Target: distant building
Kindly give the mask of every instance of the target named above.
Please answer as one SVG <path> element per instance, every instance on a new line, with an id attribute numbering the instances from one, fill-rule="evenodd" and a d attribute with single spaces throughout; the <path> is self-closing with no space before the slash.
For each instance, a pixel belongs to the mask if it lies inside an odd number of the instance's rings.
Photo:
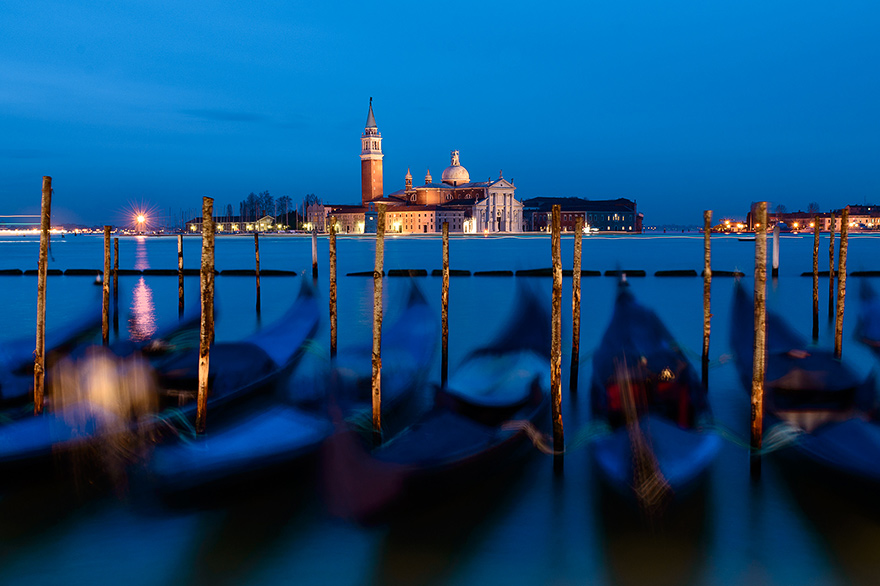
<path id="1" fill-rule="evenodd" d="M 257 220 L 243 221 L 241 216 L 219 216 L 214 218 L 216 233 L 263 232 L 285 229 L 283 225 L 277 224 L 274 216 L 265 216 Z M 202 217 L 196 217 L 186 222 L 185 229 L 186 233 L 200 233 L 202 229 Z"/>
<path id="2" fill-rule="evenodd" d="M 555 204 L 560 206 L 561 231 L 573 231 L 578 217 L 583 219 L 584 225 L 595 231 L 642 233 L 643 214 L 639 213 L 635 201 L 622 198 L 614 200 L 591 200 L 573 197 L 538 197 L 523 201 L 528 229 L 532 231 L 548 231 L 551 220 L 552 208 Z"/>
<path id="3" fill-rule="evenodd" d="M 362 200 L 360 206 L 346 205 L 312 204 L 307 208 L 307 220 L 310 226 L 316 226 L 319 231 L 326 231 L 328 218 L 335 215 L 338 232 L 353 233 L 375 232 L 375 221 L 373 217 L 377 205 L 386 205 L 386 231 L 401 233 L 433 233 L 441 231 L 443 222 L 448 222 L 450 232 L 522 232 L 522 203 L 515 198 L 515 185 L 500 174 L 498 179 L 471 183 L 467 169 L 461 166 L 459 150 L 451 151 L 451 163 L 442 173 L 441 182 L 435 184 L 429 170 L 426 175 L 424 184 L 415 186 L 409 169 L 404 179 L 404 188 L 387 195 L 383 193 L 383 164 L 382 137 L 376 124 L 371 99 L 366 125 L 361 137 L 361 190 Z"/>
<path id="4" fill-rule="evenodd" d="M 773 227 L 778 223 L 786 230 L 798 231 L 803 230 L 811 230 L 815 221 L 815 216 L 819 218 L 819 231 L 828 231 L 831 227 L 831 216 L 834 215 L 834 232 L 839 232 L 841 228 L 841 220 L 842 208 L 828 212 L 818 212 L 814 213 L 801 211 L 793 212 L 773 212 L 768 210 L 768 226 Z M 871 204 L 867 205 L 849 205 L 849 229 L 866 230 L 880 230 L 880 206 Z M 751 204 L 746 220 L 746 226 L 749 231 L 754 231 L 756 227 L 755 214 L 757 202 Z"/>

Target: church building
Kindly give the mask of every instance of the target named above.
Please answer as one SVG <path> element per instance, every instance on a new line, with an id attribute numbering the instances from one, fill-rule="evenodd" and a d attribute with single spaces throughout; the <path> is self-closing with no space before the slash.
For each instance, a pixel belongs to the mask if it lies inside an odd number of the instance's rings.
<path id="1" fill-rule="evenodd" d="M 523 205 L 515 196 L 515 185 L 500 174 L 498 179 L 472 183 L 468 170 L 461 165 L 459 150 L 451 151 L 451 163 L 442 173 L 439 184 L 434 182 L 429 169 L 423 185 L 413 185 L 413 178 L 409 170 L 404 178 L 404 188 L 385 195 L 383 189 L 383 164 L 382 137 L 378 129 L 372 107 L 371 98 L 365 128 L 361 138 L 361 206 L 312 205 L 308 210 L 309 220 L 324 231 L 327 218 L 332 215 L 337 218 L 337 231 L 354 233 L 375 231 L 374 222 L 367 221 L 378 203 L 386 205 L 386 232 L 421 233 L 440 232 L 444 221 L 449 223 L 450 232 L 523 232 Z"/>

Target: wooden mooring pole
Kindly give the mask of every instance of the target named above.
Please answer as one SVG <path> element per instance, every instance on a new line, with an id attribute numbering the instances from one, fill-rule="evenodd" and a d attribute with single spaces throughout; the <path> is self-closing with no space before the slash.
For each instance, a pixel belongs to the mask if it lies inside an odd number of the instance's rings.
<path id="1" fill-rule="evenodd" d="M 260 276 L 260 264 L 259 241 L 259 233 L 255 231 L 254 234 L 255 256 L 255 268 L 256 290 L 256 312 L 259 314 L 261 310 L 261 299 Z"/>
<path id="2" fill-rule="evenodd" d="M 830 227 L 829 232 L 830 236 L 829 251 L 829 288 L 828 311 L 828 319 L 831 320 L 834 314 L 834 277 L 835 273 L 834 260 L 835 224 L 835 216 L 832 212 L 830 216 Z"/>
<path id="3" fill-rule="evenodd" d="M 819 335 L 819 296 L 818 287 L 819 283 L 818 264 L 818 258 L 820 239 L 819 216 L 815 216 L 813 224 L 814 228 L 813 257 L 813 309 L 812 336 L 813 340 L 817 342 Z"/>
<path id="4" fill-rule="evenodd" d="M 118 305 L 118 282 L 119 260 L 119 238 L 114 236 L 113 241 L 113 293 L 114 303 Z"/>
<path id="5" fill-rule="evenodd" d="M 584 218 L 578 217 L 575 225 L 572 282 L 572 342 L 570 372 L 570 393 L 577 393 L 579 368 L 579 350 L 581 317 L 580 313 L 581 305 L 582 240 Z"/>
<path id="6" fill-rule="evenodd" d="M 778 220 L 773 229 L 773 242 L 772 265 L 772 278 L 778 278 L 779 266 L 780 229 Z"/>
<path id="7" fill-rule="evenodd" d="M 201 309 L 197 409 L 196 432 L 200 434 L 205 433 L 209 374 L 209 354 L 210 346 L 213 341 L 214 327 L 214 242 L 213 199 L 209 197 L 203 197 L 202 213 L 203 217 L 202 228 L 202 244 L 200 277 Z"/>
<path id="8" fill-rule="evenodd" d="M 704 388 L 708 390 L 709 351 L 711 327 L 711 283 L 712 279 L 711 258 L 711 232 L 712 210 L 704 210 L 704 259 L 703 282 L 703 335 L 702 358 L 702 380 Z"/>
<path id="9" fill-rule="evenodd" d="M 330 334 L 330 355 L 331 359 L 335 357 L 337 353 L 337 269 L 336 246 L 336 220 L 335 216 L 330 216 L 329 239 L 329 268 L 330 286 L 329 290 Z"/>
<path id="10" fill-rule="evenodd" d="M 552 293 L 551 344 L 551 411 L 553 434 L 554 460 L 554 471 L 560 473 L 563 469 L 564 438 L 562 413 L 561 408 L 561 302 L 562 276 L 560 234 L 560 206 L 555 204 L 552 208 L 552 222 L 551 245 L 553 282 Z"/>
<path id="11" fill-rule="evenodd" d="M 761 458 L 756 452 L 762 448 L 763 425 L 763 397 L 766 355 L 766 294 L 767 202 L 759 202 L 757 207 L 758 225 L 756 229 L 755 254 L 754 325 L 755 334 L 753 350 L 753 372 L 751 394 L 751 445 L 750 470 L 753 478 L 759 477 L 761 472 Z"/>
<path id="12" fill-rule="evenodd" d="M 118 336 L 119 325 L 118 289 L 119 254 L 119 238 L 114 236 L 113 243 L 113 272 L 112 276 L 113 280 L 113 334 Z"/>
<path id="13" fill-rule="evenodd" d="M 448 222 L 443 222 L 442 227 L 442 274 L 441 299 L 441 388 L 445 388 L 448 380 L 448 306 L 449 284 L 449 241 Z"/>
<path id="14" fill-rule="evenodd" d="M 177 238 L 178 256 L 178 307 L 179 317 L 182 317 L 184 310 L 184 285 L 183 270 L 184 266 L 183 259 L 183 238 L 181 233 Z"/>
<path id="15" fill-rule="evenodd" d="M 105 224 L 104 229 L 104 264 L 102 290 L 102 342 L 105 346 L 109 345 L 109 335 L 110 323 L 109 319 L 110 303 L 110 289 L 111 269 L 111 226 Z"/>
<path id="16" fill-rule="evenodd" d="M 377 226 L 374 275 L 374 298 L 372 356 L 372 436 L 374 445 L 379 445 L 382 439 L 381 420 L 381 346 L 382 312 L 383 307 L 382 298 L 384 262 L 384 241 L 386 217 L 385 204 L 377 204 Z"/>
<path id="17" fill-rule="evenodd" d="M 847 254 L 849 211 L 848 205 L 842 210 L 841 220 L 840 239 L 838 261 L 838 280 L 835 329 L 835 349 L 834 354 L 839 360 L 842 356 L 842 341 L 844 310 L 846 287 L 846 270 Z"/>
<path id="18" fill-rule="evenodd" d="M 318 276 L 317 244 L 317 226 L 315 225 L 312 230 L 312 237 L 311 241 L 312 249 L 312 276 L 315 280 Z"/>
<path id="19" fill-rule="evenodd" d="M 52 178 L 44 175 L 42 185 L 41 220 L 40 243 L 38 262 L 38 286 L 36 340 L 34 371 L 34 415 L 42 414 L 44 401 L 45 367 L 45 332 L 46 310 L 46 285 L 48 254 L 52 190 Z"/>

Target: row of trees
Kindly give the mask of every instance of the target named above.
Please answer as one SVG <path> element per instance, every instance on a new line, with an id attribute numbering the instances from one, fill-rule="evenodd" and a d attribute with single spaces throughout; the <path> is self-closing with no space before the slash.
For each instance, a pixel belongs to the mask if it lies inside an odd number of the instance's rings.
<path id="1" fill-rule="evenodd" d="M 814 214 L 820 213 L 820 208 L 818 202 L 810 202 L 807 207 L 807 213 Z M 787 207 L 783 204 L 778 204 L 775 209 L 776 214 L 782 214 L 787 213 Z"/>
<path id="2" fill-rule="evenodd" d="M 292 198 L 286 195 L 275 199 L 267 190 L 259 193 L 252 192 L 243 200 L 239 204 L 239 215 L 242 221 L 247 222 L 256 221 L 268 215 L 275 217 L 278 222 L 288 226 L 299 227 L 305 216 L 308 205 L 322 202 L 315 194 L 306 194 L 299 205 L 295 206 Z M 226 210 L 226 216 L 233 217 L 233 207 L 229 203 Z"/>

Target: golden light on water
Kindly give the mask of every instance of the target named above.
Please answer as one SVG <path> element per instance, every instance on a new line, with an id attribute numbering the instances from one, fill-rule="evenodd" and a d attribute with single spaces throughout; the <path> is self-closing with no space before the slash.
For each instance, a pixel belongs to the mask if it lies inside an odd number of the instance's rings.
<path id="1" fill-rule="evenodd" d="M 145 278 L 141 276 L 133 291 L 131 309 L 132 313 L 129 319 L 129 334 L 132 341 L 138 342 L 150 339 L 155 333 L 157 328 L 155 307 L 152 298 L 152 291 L 146 283 Z"/>

